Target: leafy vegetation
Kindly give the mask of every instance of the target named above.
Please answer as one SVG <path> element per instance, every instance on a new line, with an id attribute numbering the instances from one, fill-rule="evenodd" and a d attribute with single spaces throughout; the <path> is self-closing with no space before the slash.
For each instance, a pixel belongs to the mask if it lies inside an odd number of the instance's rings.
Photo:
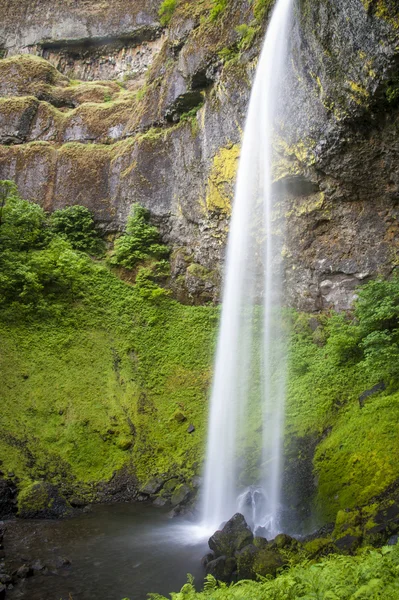
<path id="1" fill-rule="evenodd" d="M 254 14 L 255 18 L 258 22 L 262 22 L 268 15 L 274 3 L 274 0 L 254 0 Z"/>
<path id="2" fill-rule="evenodd" d="M 103 250 L 103 244 L 94 223 L 93 216 L 87 208 L 79 205 L 75 205 L 53 212 L 49 219 L 50 228 L 53 233 L 69 241 L 71 245 L 74 249 L 96 255 Z"/>
<path id="3" fill-rule="evenodd" d="M 288 382 L 287 415 L 287 443 L 290 438 L 312 434 L 319 439 L 313 465 L 318 478 L 318 505 L 323 519 L 333 519 L 338 508 L 350 508 L 366 502 L 372 497 L 381 493 L 399 477 L 399 471 L 395 458 L 399 451 L 399 429 L 397 419 L 399 402 L 398 339 L 399 279 L 395 274 L 391 279 L 371 282 L 359 290 L 359 297 L 352 314 L 334 314 L 321 316 L 309 326 L 309 317 L 302 315 L 294 316 L 290 352 L 290 370 Z M 372 395 L 361 404 L 358 397 L 381 382 L 387 387 Z"/>
<path id="4" fill-rule="evenodd" d="M 213 0 L 213 4 L 210 13 L 209 17 L 212 22 L 216 21 L 224 12 L 227 7 L 228 3 L 228 0 Z"/>
<path id="5" fill-rule="evenodd" d="M 122 281 L 108 269 L 105 262 L 93 261 L 84 253 L 73 249 L 70 241 L 55 234 L 42 208 L 19 199 L 15 187 L 9 186 L 2 210 L 0 259 L 2 263 L 1 276 L 0 335 L 1 340 L 0 369 L 2 375 L 0 429 L 0 452 L 5 470 L 12 471 L 20 478 L 22 487 L 41 478 L 59 485 L 69 492 L 92 498 L 94 483 L 110 479 L 115 471 L 124 467 L 135 473 L 139 481 L 144 483 L 151 474 L 169 472 L 189 479 L 197 469 L 205 435 L 205 410 L 217 313 L 214 308 L 182 306 L 169 298 L 153 279 L 165 272 L 169 264 L 164 260 L 139 268 L 135 286 Z M 158 234 L 155 228 L 147 226 L 145 212 L 136 209 L 130 233 L 136 240 L 157 244 Z M 195 435 L 189 435 L 184 424 L 178 423 L 172 416 L 181 409 L 196 428 Z M 142 235 L 137 235 L 138 223 L 144 223 Z"/>
<path id="6" fill-rule="evenodd" d="M 259 30 L 255 27 L 244 24 L 237 26 L 236 31 L 239 35 L 240 39 L 238 43 L 238 49 L 243 50 L 248 49 L 251 45 L 255 37 Z"/>
<path id="7" fill-rule="evenodd" d="M 128 269 L 133 269 L 140 262 L 150 259 L 161 259 L 167 257 L 169 253 L 169 249 L 164 245 L 160 243 L 159 231 L 156 227 L 149 224 L 149 212 L 141 205 L 134 205 L 126 227 L 126 233 L 116 240 L 110 261 L 111 265 L 122 266 Z"/>
<path id="8" fill-rule="evenodd" d="M 387 600 L 396 600 L 399 596 L 399 546 L 388 546 L 378 550 L 365 550 L 357 556 L 330 556 L 316 563 L 307 561 L 283 571 L 276 579 L 261 578 L 259 582 L 243 580 L 229 586 L 216 581 L 211 575 L 207 577 L 202 592 L 196 592 L 191 575 L 180 592 L 171 594 L 171 600 L 339 600 L 361 600 L 383 598 Z M 167 600 L 157 594 L 149 594 L 150 600 Z"/>
<path id="9" fill-rule="evenodd" d="M 83 276 L 89 265 L 88 258 L 84 255 L 76 252 L 66 235 L 56 235 L 50 225 L 48 217 L 39 205 L 20 199 L 16 188 L 12 183 L 5 181 L 0 183 L 2 194 L 0 224 L 0 311 L 4 317 L 12 317 L 35 313 L 39 315 L 54 314 L 60 311 L 65 303 L 78 297 Z M 63 211 L 58 211 L 62 220 Z"/>
<path id="10" fill-rule="evenodd" d="M 168 25 L 172 17 L 177 5 L 177 0 L 164 0 L 161 5 L 159 10 L 159 14 L 161 25 L 166 26 Z"/>
<path id="11" fill-rule="evenodd" d="M 116 241 L 110 272 L 106 261 L 94 260 L 73 245 L 89 248 L 95 237 L 85 211 L 68 209 L 64 218 L 51 218 L 38 206 L 20 199 L 14 185 L 7 182 L 0 185 L 0 369 L 2 373 L 0 431 L 0 451 L 4 461 L 3 468 L 12 471 L 26 482 L 41 479 L 74 487 L 109 479 L 117 468 L 130 467 L 142 482 L 152 473 L 178 473 L 188 479 L 199 467 L 204 447 L 207 403 L 214 341 L 219 312 L 216 308 L 183 306 L 168 297 L 168 291 L 158 285 L 168 274 L 167 248 L 160 243 L 159 234 L 142 208 L 135 206 L 125 234 Z M 287 393 L 286 445 L 308 435 L 318 441 L 312 467 L 318 479 L 317 505 L 321 520 L 334 519 L 337 511 L 370 501 L 399 477 L 399 426 L 396 419 L 399 405 L 398 337 L 399 323 L 399 279 L 395 274 L 390 280 L 372 282 L 362 288 L 353 314 L 312 316 L 288 312 L 285 320 L 290 339 Z M 256 468 L 257 417 L 255 413 L 250 424 L 255 434 L 248 436 L 250 470 Z M 194 435 L 188 436 L 185 425 L 173 418 L 178 410 L 197 428 Z M 358 396 L 382 381 L 386 385 L 360 405 Z M 134 269 L 128 284 L 116 275 L 129 267 Z"/>

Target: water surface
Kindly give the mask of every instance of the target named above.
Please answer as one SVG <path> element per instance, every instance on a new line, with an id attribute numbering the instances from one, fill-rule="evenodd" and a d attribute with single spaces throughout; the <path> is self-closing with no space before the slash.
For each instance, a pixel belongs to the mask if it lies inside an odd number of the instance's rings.
<path id="1" fill-rule="evenodd" d="M 179 519 L 170 519 L 166 510 L 143 504 L 119 504 L 115 505 L 94 506 L 91 511 L 71 519 L 59 521 L 15 521 L 8 524 L 5 542 L 8 564 L 15 568 L 38 559 L 47 565 L 55 565 L 60 556 L 71 560 L 71 566 L 56 569 L 56 574 L 39 575 L 27 579 L 7 594 L 7 600 L 120 600 L 126 597 L 132 600 L 144 600 L 150 591 L 168 596 L 169 592 L 179 590 L 186 581 L 187 572 L 193 574 L 200 587 L 204 574 L 199 561 L 207 549 L 207 543 L 197 528 Z"/>

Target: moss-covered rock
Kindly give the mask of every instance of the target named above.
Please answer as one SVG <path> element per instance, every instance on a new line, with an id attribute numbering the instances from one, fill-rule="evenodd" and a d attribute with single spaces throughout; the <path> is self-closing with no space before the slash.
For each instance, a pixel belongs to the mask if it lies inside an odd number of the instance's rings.
<path id="1" fill-rule="evenodd" d="M 18 496 L 18 516 L 22 518 L 44 518 L 48 519 L 64 517 L 70 515 L 72 512 L 71 506 L 55 486 L 43 481 L 33 483 L 24 487 L 20 492 Z"/>
<path id="2" fill-rule="evenodd" d="M 222 556 L 229 557 L 233 557 L 236 553 L 252 543 L 254 537 L 246 522 L 244 516 L 237 512 L 224 526 L 223 529 L 215 532 L 208 542 L 209 546 L 214 553 L 216 558 Z"/>
<path id="3" fill-rule="evenodd" d="M 259 550 L 255 557 L 252 568 L 253 576 L 260 575 L 265 577 L 268 576 L 276 576 L 276 573 L 287 564 L 287 560 L 278 550 L 266 548 Z"/>

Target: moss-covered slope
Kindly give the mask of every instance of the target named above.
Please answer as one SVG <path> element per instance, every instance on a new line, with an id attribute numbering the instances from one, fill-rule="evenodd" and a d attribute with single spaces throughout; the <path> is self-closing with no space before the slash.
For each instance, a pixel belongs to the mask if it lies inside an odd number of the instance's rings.
<path id="1" fill-rule="evenodd" d="M 192 476 L 203 446 L 207 395 L 215 327 L 215 309 L 186 307 L 166 298 L 155 304 L 142 298 L 131 286 L 122 282 L 104 267 L 97 265 L 86 285 L 84 299 L 67 308 L 59 318 L 18 324 L 7 322 L 1 325 L 1 385 L 0 450 L 3 471 L 12 472 L 23 481 L 42 478 L 74 488 L 76 484 L 87 484 L 79 492 L 87 493 L 99 481 L 108 481 L 116 470 L 126 465 L 143 485 L 151 475 L 171 473 Z M 177 410 L 185 415 L 186 421 L 182 423 L 174 417 Z M 194 434 L 187 434 L 187 426 L 192 423 L 196 429 Z"/>

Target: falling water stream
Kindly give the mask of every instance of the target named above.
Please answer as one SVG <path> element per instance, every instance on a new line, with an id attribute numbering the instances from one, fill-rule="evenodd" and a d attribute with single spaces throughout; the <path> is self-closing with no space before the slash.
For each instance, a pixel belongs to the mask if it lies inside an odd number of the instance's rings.
<path id="1" fill-rule="evenodd" d="M 281 256 L 283 233 L 281 223 L 277 226 L 275 222 L 276 207 L 273 200 L 272 185 L 272 150 L 273 132 L 288 55 L 293 0 L 278 0 L 273 12 L 259 62 L 250 101 L 241 153 L 227 252 L 222 311 L 211 400 L 208 441 L 203 494 L 203 525 L 208 530 L 216 529 L 239 509 L 254 529 L 262 527 L 264 534 L 272 536 L 278 533 L 281 501 L 282 441 L 285 389 L 285 357 L 282 328 L 279 317 L 282 289 Z M 247 468 L 244 447 L 250 445 L 250 421 L 258 421 L 255 435 L 260 435 L 261 451 L 257 460 L 256 474 L 248 487 L 243 484 Z"/>

